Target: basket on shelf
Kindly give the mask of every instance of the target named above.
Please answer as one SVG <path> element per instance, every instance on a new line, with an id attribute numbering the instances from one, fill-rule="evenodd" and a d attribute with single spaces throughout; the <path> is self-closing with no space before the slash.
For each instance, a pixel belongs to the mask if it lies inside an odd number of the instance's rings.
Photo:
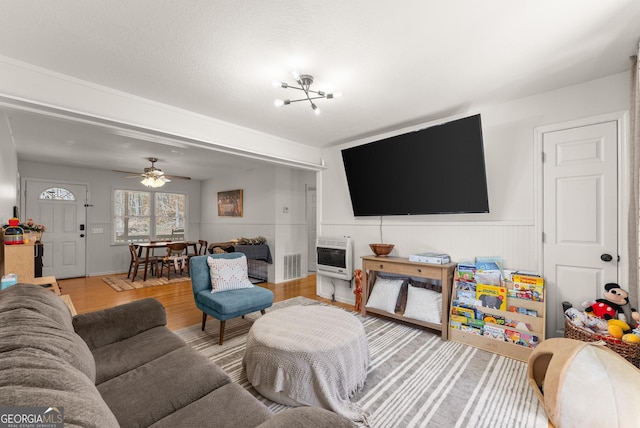
<path id="1" fill-rule="evenodd" d="M 588 342 L 603 341 L 608 348 L 614 351 L 640 369 L 640 343 L 626 342 L 611 336 L 601 335 L 581 327 L 574 325 L 565 315 L 565 328 L 564 337 L 567 338 Z"/>

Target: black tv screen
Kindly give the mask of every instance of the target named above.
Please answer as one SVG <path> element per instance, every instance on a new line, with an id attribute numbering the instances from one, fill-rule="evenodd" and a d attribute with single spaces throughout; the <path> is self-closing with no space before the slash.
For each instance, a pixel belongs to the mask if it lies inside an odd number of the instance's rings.
<path id="1" fill-rule="evenodd" d="M 342 150 L 342 155 L 354 216 L 410 215 L 465 213 L 488 213 L 489 209 L 482 132 L 480 114 Z"/>

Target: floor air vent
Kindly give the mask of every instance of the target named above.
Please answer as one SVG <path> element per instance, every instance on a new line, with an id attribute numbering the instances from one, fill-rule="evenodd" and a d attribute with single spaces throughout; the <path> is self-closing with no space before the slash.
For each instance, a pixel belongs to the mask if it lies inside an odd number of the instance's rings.
<path id="1" fill-rule="evenodd" d="M 301 254 L 293 254 L 289 255 L 284 255 L 284 280 L 296 279 L 301 277 Z"/>

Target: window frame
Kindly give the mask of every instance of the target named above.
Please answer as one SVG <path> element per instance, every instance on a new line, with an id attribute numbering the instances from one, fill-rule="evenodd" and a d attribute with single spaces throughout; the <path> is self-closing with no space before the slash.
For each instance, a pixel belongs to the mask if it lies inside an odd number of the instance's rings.
<path id="1" fill-rule="evenodd" d="M 169 192 L 162 190 L 158 190 L 144 189 L 144 190 L 119 187 L 114 187 L 111 192 L 112 196 L 111 207 L 111 223 L 112 227 L 111 240 L 111 245 L 119 246 L 120 245 L 127 245 L 132 242 L 134 243 L 141 242 L 147 242 L 151 240 L 157 240 L 156 221 L 156 202 L 157 194 L 181 195 L 184 199 L 184 206 L 182 214 L 184 226 L 184 232 L 180 240 L 185 240 L 188 232 L 188 194 L 185 192 Z M 149 198 L 149 215 L 143 217 L 148 217 L 149 235 L 139 239 L 131 239 L 127 232 L 126 240 L 117 240 L 117 223 L 119 219 L 125 219 L 130 216 L 125 215 L 121 216 L 116 213 L 116 204 L 118 192 L 131 192 L 147 194 Z M 125 213 L 128 211 L 125 205 Z M 126 221 L 124 221 L 126 230 Z"/>

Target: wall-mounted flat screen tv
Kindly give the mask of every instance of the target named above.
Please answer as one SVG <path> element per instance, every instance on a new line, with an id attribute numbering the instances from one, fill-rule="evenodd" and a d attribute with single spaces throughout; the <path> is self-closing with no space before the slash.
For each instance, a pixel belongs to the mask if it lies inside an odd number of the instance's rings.
<path id="1" fill-rule="evenodd" d="M 467 213 L 488 213 L 489 209 L 481 119 L 480 114 L 342 150 L 343 161 L 351 200 L 355 216 L 409 215 Z"/>

